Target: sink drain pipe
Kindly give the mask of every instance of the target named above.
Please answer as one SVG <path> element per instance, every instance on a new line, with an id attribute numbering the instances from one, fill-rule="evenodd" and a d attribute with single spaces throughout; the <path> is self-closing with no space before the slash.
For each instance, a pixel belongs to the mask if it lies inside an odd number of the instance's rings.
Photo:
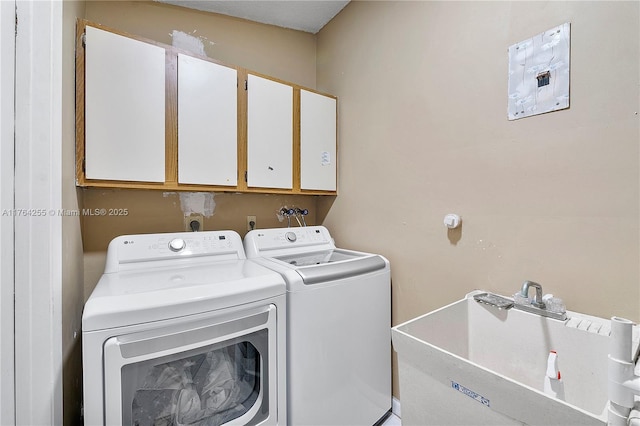
<path id="1" fill-rule="evenodd" d="M 640 376 L 636 376 L 634 372 L 636 354 L 632 353 L 632 333 L 634 323 L 626 319 L 618 317 L 612 317 L 611 324 L 610 344 L 608 362 L 608 393 L 609 399 L 608 426 L 640 426 L 640 418 L 631 412 L 634 407 L 634 395 L 640 395 Z"/>

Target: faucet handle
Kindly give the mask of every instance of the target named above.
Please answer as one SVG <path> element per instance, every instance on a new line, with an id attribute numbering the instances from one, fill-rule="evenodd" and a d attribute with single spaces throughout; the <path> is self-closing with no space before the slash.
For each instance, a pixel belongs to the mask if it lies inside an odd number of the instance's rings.
<path id="1" fill-rule="evenodd" d="M 566 307 L 562 299 L 553 296 L 553 294 L 547 294 L 543 296 L 543 300 L 546 305 L 546 309 L 551 312 L 558 313 L 566 313 Z"/>

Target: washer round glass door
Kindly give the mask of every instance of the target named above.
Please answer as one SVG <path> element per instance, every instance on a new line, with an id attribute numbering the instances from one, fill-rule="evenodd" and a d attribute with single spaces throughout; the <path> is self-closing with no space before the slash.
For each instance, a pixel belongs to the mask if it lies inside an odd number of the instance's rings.
<path id="1" fill-rule="evenodd" d="M 269 306 L 228 316 L 218 316 L 177 326 L 169 326 L 123 336 L 112 337 L 105 342 L 104 349 L 106 424 L 117 424 L 143 426 L 160 425 L 220 425 L 230 422 L 246 424 L 258 424 L 268 418 L 270 411 L 275 413 L 275 393 L 275 335 L 276 307 Z"/>

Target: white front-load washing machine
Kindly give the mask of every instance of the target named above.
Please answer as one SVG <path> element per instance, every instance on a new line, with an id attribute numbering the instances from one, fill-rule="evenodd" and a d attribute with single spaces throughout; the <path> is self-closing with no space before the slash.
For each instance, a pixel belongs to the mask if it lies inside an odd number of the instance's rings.
<path id="1" fill-rule="evenodd" d="M 389 263 L 383 256 L 336 248 L 327 228 L 320 226 L 255 230 L 248 233 L 244 240 L 246 254 L 249 259 L 280 273 L 287 283 L 287 370 L 288 420 L 291 425 L 373 425 L 388 414 L 391 408 L 391 312 Z"/>
<path id="2" fill-rule="evenodd" d="M 246 259 L 240 236 L 232 231 L 117 236 L 109 245 L 104 273 L 85 305 L 82 321 L 83 339 L 84 425 L 219 425 L 224 424 L 267 425 L 286 424 L 286 308 L 285 283 L 279 274 Z"/>

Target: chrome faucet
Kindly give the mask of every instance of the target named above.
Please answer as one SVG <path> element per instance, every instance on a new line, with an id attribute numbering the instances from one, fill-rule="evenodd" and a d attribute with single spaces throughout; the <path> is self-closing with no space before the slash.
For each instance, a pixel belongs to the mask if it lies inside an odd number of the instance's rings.
<path id="1" fill-rule="evenodd" d="M 542 291 L 542 287 L 540 284 L 530 281 L 525 281 L 522 286 L 521 290 L 514 295 L 514 308 L 546 317 L 563 321 L 567 319 L 566 309 L 560 299 L 554 298 L 550 295 L 548 301 L 549 305 L 543 301 Z M 535 288 L 535 294 L 532 300 L 529 298 L 528 294 L 531 287 Z"/>
<path id="2" fill-rule="evenodd" d="M 522 296 L 528 298 L 529 288 L 534 286 L 535 290 L 535 295 L 531 302 L 531 305 L 537 308 L 545 310 L 546 306 L 542 299 L 542 288 L 540 284 L 530 281 L 525 281 L 522 286 L 521 293 Z"/>

